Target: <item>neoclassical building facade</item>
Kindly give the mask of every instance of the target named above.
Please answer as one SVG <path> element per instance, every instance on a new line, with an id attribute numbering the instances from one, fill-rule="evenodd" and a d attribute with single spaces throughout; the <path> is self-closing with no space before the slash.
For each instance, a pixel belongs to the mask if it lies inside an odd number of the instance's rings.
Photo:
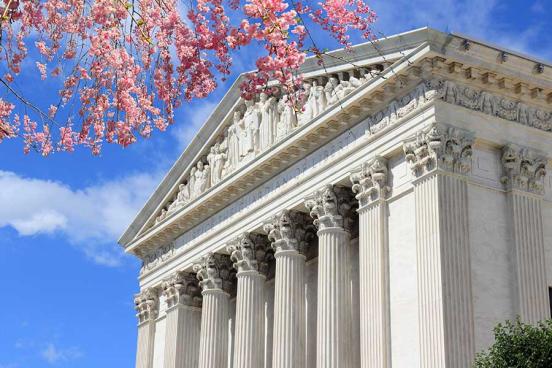
<path id="1" fill-rule="evenodd" d="M 492 344 L 492 329 L 498 322 L 518 316 L 531 324 L 551 316 L 549 288 L 552 284 L 552 179 L 548 172 L 552 157 L 552 66 L 542 61 L 462 36 L 424 28 L 354 47 L 354 52 L 336 51 L 325 57 L 325 68 L 310 58 L 303 67 L 304 87 L 301 112 L 295 113 L 284 93 L 262 94 L 250 102 L 239 99 L 239 77 L 122 237 L 119 244 L 143 261 L 135 303 L 138 320 L 136 368 L 469 368 L 477 352 Z"/>

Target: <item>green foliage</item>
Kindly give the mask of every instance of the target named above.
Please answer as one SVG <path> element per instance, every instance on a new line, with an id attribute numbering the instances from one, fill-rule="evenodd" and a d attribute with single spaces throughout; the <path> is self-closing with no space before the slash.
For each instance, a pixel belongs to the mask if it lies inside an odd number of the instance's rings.
<path id="1" fill-rule="evenodd" d="M 535 326 L 522 323 L 518 318 L 515 322 L 509 321 L 503 324 L 499 324 L 494 328 L 495 342 L 486 352 L 478 354 L 473 368 L 552 368 L 552 319 L 542 322 Z"/>

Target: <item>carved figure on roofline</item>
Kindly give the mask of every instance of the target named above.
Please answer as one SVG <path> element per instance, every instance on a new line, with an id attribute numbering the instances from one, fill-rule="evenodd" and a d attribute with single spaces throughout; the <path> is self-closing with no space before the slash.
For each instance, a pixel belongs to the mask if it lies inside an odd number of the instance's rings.
<path id="1" fill-rule="evenodd" d="M 259 152 L 267 149 L 274 143 L 276 136 L 276 128 L 279 117 L 276 98 L 273 96 L 269 96 L 263 92 L 260 95 L 260 100 L 258 104 L 261 118 L 260 120 L 259 137 Z"/>
<path id="2" fill-rule="evenodd" d="M 226 153 L 221 146 L 222 145 L 218 142 L 213 146 L 212 145 L 211 150 L 207 158 L 211 171 L 210 175 L 211 179 L 211 185 L 214 185 L 221 181 L 223 176 L 223 171 L 224 167 L 227 157 Z"/>
<path id="3" fill-rule="evenodd" d="M 255 104 L 254 100 L 245 100 L 246 109 L 243 118 L 240 122 L 240 142 L 239 140 L 240 156 L 241 160 L 248 160 L 252 158 L 258 150 L 260 114 Z"/>
<path id="4" fill-rule="evenodd" d="M 195 175 L 192 195 L 193 199 L 194 198 L 200 195 L 210 187 L 210 170 L 209 165 L 205 165 L 201 160 L 197 164 L 197 169 L 195 170 L 194 177 Z"/>
<path id="5" fill-rule="evenodd" d="M 239 110 L 235 110 L 233 116 L 233 121 L 227 131 L 228 143 L 227 163 L 228 169 L 225 171 L 229 172 L 238 167 L 239 162 L 240 152 L 239 146 L 240 147 L 239 141 L 240 133 L 240 129 L 241 113 Z"/>
<path id="6" fill-rule="evenodd" d="M 278 104 L 278 110 L 280 114 L 280 118 L 278 122 L 277 129 L 277 139 L 279 140 L 286 136 L 290 132 L 297 127 L 297 116 L 295 111 L 289 100 L 289 95 L 284 95 Z"/>

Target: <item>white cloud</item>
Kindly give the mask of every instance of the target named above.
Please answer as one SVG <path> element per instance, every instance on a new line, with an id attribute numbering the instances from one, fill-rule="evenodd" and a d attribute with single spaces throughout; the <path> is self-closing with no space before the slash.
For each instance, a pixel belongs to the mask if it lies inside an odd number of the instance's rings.
<path id="1" fill-rule="evenodd" d="M 495 43 L 506 48 L 536 55 L 543 58 L 550 58 L 550 53 L 547 47 L 534 47 L 535 44 L 542 45 L 543 38 L 540 26 L 534 22 L 521 32 L 518 27 L 513 27 L 515 19 L 499 19 L 498 14 L 505 5 L 497 0 L 420 0 L 416 1 L 406 0 L 389 1 L 385 0 L 374 0 L 370 3 L 378 14 L 378 21 L 375 25 L 375 30 L 383 31 L 386 36 L 409 29 L 428 26 L 445 31 L 461 33 L 486 41 Z M 541 1 L 537 1 L 532 4 L 532 10 L 537 13 L 542 8 Z M 535 40 L 542 41 L 536 44 Z M 377 34 L 378 38 L 383 35 Z"/>
<path id="2" fill-rule="evenodd" d="M 74 360 L 82 357 L 83 353 L 77 348 L 69 348 L 63 349 L 56 347 L 53 343 L 49 343 L 46 348 L 41 351 L 40 354 L 43 359 L 50 364 L 55 364 L 59 362 L 68 361 Z"/>
<path id="3" fill-rule="evenodd" d="M 83 250 L 86 255 L 98 263 L 110 266 L 119 265 L 123 253 L 116 244 L 116 240 L 151 194 L 161 177 L 160 173 L 148 173 L 132 175 L 116 180 L 99 183 L 81 190 L 75 190 L 68 186 L 59 182 L 22 177 L 12 172 L 0 171 L 0 221 L 0 227 L 11 227 L 17 231 L 20 236 L 32 236 L 42 234 L 59 234 L 65 236 L 69 242 Z"/>

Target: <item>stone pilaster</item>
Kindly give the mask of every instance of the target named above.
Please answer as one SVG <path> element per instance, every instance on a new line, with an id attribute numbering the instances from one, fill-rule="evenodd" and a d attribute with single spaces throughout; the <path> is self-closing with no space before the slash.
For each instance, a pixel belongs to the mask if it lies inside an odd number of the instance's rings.
<path id="1" fill-rule="evenodd" d="M 516 277 L 517 305 L 517 312 L 524 321 L 532 324 L 549 317 L 550 309 L 546 276 L 542 210 L 541 210 L 544 187 L 543 183 L 546 172 L 546 159 L 530 149 L 518 147 L 514 145 L 508 145 L 503 148 L 502 158 L 503 172 L 502 181 L 507 191 L 511 221 L 511 228 L 513 240 L 513 258 Z"/>
<path id="2" fill-rule="evenodd" d="M 414 177 L 414 187 L 416 230 L 419 332 L 420 346 L 420 368 L 470 367 L 474 358 L 474 327 L 472 299 L 468 220 L 467 174 L 471 171 L 471 161 L 473 137 L 468 132 L 441 124 L 434 124 L 418 132 L 416 136 L 404 143 L 404 151 Z"/>
<path id="3" fill-rule="evenodd" d="M 229 317 L 229 302 L 230 294 L 233 290 L 235 280 L 235 274 L 232 267 L 232 263 L 227 255 L 209 253 L 201 259 L 199 263 L 194 264 L 193 268 L 197 275 L 202 291 L 203 301 L 201 321 L 200 341 L 199 350 L 199 368 L 226 368 L 228 364 Z"/>
<path id="4" fill-rule="evenodd" d="M 233 367 L 254 368 L 263 366 L 264 350 L 264 320 L 265 316 L 264 305 L 264 285 L 268 268 L 269 255 L 267 251 L 268 241 L 265 235 L 244 233 L 227 248 L 237 272 L 236 319 L 235 332 L 235 339 L 233 363 Z"/>
<path id="5" fill-rule="evenodd" d="M 273 218 L 264 227 L 272 244 L 276 261 L 274 311 L 273 348 L 273 355 L 272 368 L 305 368 L 305 339 L 306 335 L 305 326 L 305 250 L 308 245 L 309 235 L 314 235 L 307 215 L 299 212 L 285 210 Z"/>
<path id="6" fill-rule="evenodd" d="M 350 176 L 354 191 L 359 202 L 359 251 L 360 329 L 360 350 L 361 368 L 389 368 L 391 363 L 390 349 L 391 345 L 390 336 L 389 283 L 389 262 L 387 212 L 386 199 L 389 193 L 387 159 L 378 156 L 362 164 L 361 168 Z"/>
<path id="7" fill-rule="evenodd" d="M 162 292 L 165 297 L 167 305 L 166 318 L 166 324 L 164 360 L 164 368 L 196 368 L 198 364 L 200 335 L 201 313 L 201 292 L 195 275 L 183 272 L 178 272 L 162 282 Z"/>
<path id="8" fill-rule="evenodd" d="M 155 324 L 159 309 L 159 305 L 158 292 L 156 288 L 148 288 L 135 295 L 135 308 L 137 312 L 138 324 L 138 336 L 136 362 L 136 368 L 153 368 L 153 363 L 154 342 L 155 334 Z"/>
<path id="9" fill-rule="evenodd" d="M 352 341 L 352 321 L 351 298 L 349 288 L 349 268 L 350 254 L 349 249 L 350 233 L 353 222 L 353 203 L 352 193 L 349 188 L 328 185 L 308 199 L 305 204 L 310 211 L 318 230 L 319 243 L 318 270 L 317 330 L 317 368 L 350 368 L 352 363 L 351 345 Z"/>

